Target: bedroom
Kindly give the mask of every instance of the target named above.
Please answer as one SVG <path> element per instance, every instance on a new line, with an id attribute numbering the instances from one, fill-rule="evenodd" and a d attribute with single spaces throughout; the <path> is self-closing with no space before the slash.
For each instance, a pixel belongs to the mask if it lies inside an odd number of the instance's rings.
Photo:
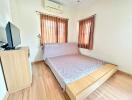
<path id="1" fill-rule="evenodd" d="M 21 41 L 21 47 L 28 47 L 30 50 L 30 58 L 31 62 L 43 61 L 43 51 L 40 42 L 41 27 L 40 24 L 40 13 L 48 14 L 57 17 L 64 18 L 68 19 L 68 34 L 67 41 L 70 43 L 75 42 L 73 43 L 78 43 L 79 24 L 79 20 L 83 19 L 88 18 L 93 15 L 95 15 L 94 41 L 93 42 L 93 50 L 90 50 L 81 48 L 79 49 L 82 54 L 108 62 L 117 65 L 119 70 L 124 73 L 118 73 L 105 83 L 96 90 L 86 99 L 95 100 L 114 100 L 112 99 L 119 100 L 125 100 L 132 100 L 132 77 L 131 79 L 132 71 L 132 65 L 131 61 L 132 53 L 131 54 L 132 48 L 132 44 L 131 46 L 132 38 L 131 40 L 132 34 L 131 35 L 132 29 L 131 27 L 132 23 L 132 16 L 131 12 L 132 6 L 131 7 L 132 1 L 130 0 L 80 0 L 80 3 L 76 0 L 55 0 L 63 5 L 63 12 L 52 11 L 46 10 L 44 4 L 44 0 L 0 0 L 0 27 L 4 27 L 5 27 L 8 21 L 10 21 L 20 29 Z M 32 65 L 33 67 L 33 78 L 34 87 L 32 88 L 34 92 L 30 92 L 32 93 L 28 95 L 28 91 L 33 91 L 28 88 L 28 90 L 20 91 L 16 93 L 9 95 L 9 100 L 32 100 L 34 97 L 34 100 L 58 100 L 60 99 L 65 100 L 65 97 L 61 88 L 57 88 L 61 85 L 55 81 L 55 84 L 52 83 L 55 79 L 49 69 L 45 69 L 41 68 L 41 63 L 43 66 L 43 62 L 36 64 Z M 7 93 L 8 95 L 7 91 L 2 73 L 2 70 L 0 73 L 0 78 L 2 81 L 0 84 L 0 90 L 1 88 L 0 95 L 2 99 Z M 45 89 L 51 88 L 55 88 L 57 87 L 56 91 L 60 91 L 57 93 L 51 92 L 51 95 L 47 95 L 47 91 L 45 94 Z M 52 79 L 48 80 L 42 80 L 35 77 L 40 77 L 44 70 L 44 76 L 46 72 L 48 75 L 42 78 L 46 78 L 52 75 Z M 0 41 L 5 39 L 5 36 L 2 34 L 4 30 L 1 28 L 0 33 Z M 41 87 L 42 84 L 44 84 L 44 81 L 51 83 L 51 87 L 47 86 Z M 111 83 L 112 80 L 112 86 L 107 87 L 107 83 Z M 110 94 L 106 94 L 105 91 L 110 92 Z M 111 87 L 113 89 L 114 93 L 112 93 Z M 38 80 L 38 82 L 34 83 L 34 82 Z M 57 98 L 56 95 L 60 95 Z M 113 94 L 117 93 L 117 95 Z M 37 89 L 38 86 L 38 91 Z"/>

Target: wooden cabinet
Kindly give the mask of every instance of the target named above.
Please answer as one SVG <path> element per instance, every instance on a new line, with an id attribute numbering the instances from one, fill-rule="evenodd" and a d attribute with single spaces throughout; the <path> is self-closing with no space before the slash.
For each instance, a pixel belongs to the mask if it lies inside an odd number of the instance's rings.
<path id="1" fill-rule="evenodd" d="M 4 51 L 0 51 L 0 56 L 1 66 L 2 66 L 5 79 L 5 84 L 6 82 L 7 89 L 9 93 L 12 93 L 25 88 L 31 85 L 32 80 L 32 76 L 30 68 L 29 58 L 28 57 L 29 53 L 29 49 L 27 48 L 21 48 L 17 50 L 10 50 Z"/>

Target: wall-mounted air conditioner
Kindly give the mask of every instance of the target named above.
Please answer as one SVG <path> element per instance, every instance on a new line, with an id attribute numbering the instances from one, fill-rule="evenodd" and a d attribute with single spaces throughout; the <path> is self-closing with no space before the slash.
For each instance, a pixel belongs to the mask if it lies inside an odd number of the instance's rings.
<path id="1" fill-rule="evenodd" d="M 61 13 L 63 12 L 63 5 L 59 3 L 55 2 L 51 0 L 45 0 L 45 9 L 49 11 L 52 11 L 56 12 L 54 11 Z"/>

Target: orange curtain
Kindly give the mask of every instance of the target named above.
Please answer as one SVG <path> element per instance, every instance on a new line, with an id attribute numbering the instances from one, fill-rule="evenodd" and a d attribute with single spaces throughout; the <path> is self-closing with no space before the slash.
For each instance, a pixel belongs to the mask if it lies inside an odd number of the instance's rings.
<path id="1" fill-rule="evenodd" d="M 92 50 L 93 48 L 94 33 L 94 29 L 95 19 L 95 15 L 92 16 L 86 19 L 79 21 L 79 31 L 78 42 L 78 46 L 81 48 L 86 48 Z"/>
<path id="2" fill-rule="evenodd" d="M 40 38 L 41 45 L 44 45 L 46 43 L 63 43 L 67 42 L 68 26 L 68 20 L 66 19 L 56 17 L 42 14 L 40 15 L 41 25 L 41 40 Z"/>

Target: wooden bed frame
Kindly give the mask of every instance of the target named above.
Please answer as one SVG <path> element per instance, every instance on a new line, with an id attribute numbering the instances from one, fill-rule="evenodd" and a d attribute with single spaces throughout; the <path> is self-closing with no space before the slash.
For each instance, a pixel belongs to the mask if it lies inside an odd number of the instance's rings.
<path id="1" fill-rule="evenodd" d="M 117 70 L 117 66 L 112 64 L 106 64 L 104 65 L 103 65 L 95 71 L 92 73 L 78 80 L 68 84 L 66 84 L 65 90 L 71 99 L 72 100 L 82 100 L 84 99 L 97 88 L 113 75 Z M 46 60 L 46 58 L 54 57 L 58 56 L 67 55 L 80 54 L 79 49 L 76 43 L 64 43 L 60 44 L 46 44 L 44 48 L 44 60 Z M 54 46 L 54 50 L 53 48 Z M 61 49 L 62 48 L 64 49 Z M 49 65 L 50 67 L 50 64 Z"/>
<path id="2" fill-rule="evenodd" d="M 82 100 L 84 99 L 91 93 L 95 90 L 101 85 L 114 74 L 117 70 L 117 66 L 115 65 L 109 64 L 105 64 L 107 65 L 104 65 L 94 72 L 89 75 L 82 78 L 81 79 L 74 82 L 66 85 L 66 91 L 69 96 L 71 99 L 72 100 Z"/>

